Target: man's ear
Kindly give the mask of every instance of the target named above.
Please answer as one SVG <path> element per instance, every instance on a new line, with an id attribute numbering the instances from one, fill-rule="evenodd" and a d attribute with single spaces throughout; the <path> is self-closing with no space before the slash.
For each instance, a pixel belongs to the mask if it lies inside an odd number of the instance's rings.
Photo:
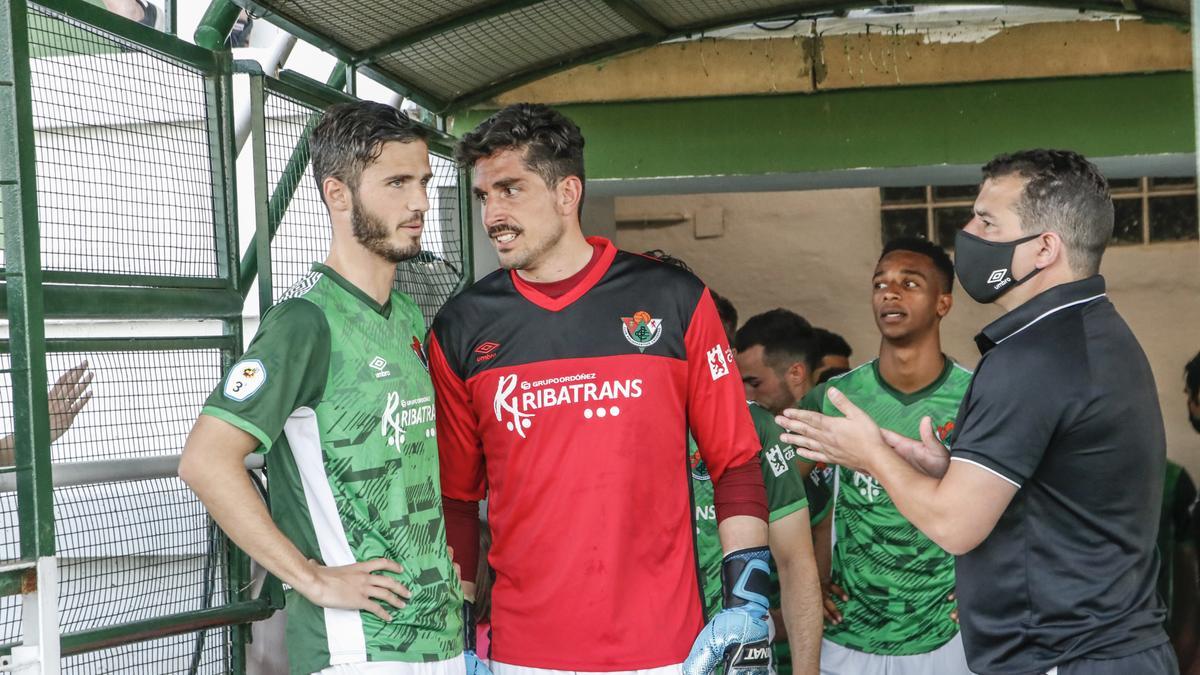
<path id="1" fill-rule="evenodd" d="M 953 305 L 953 296 L 947 292 L 939 296 L 935 310 L 939 318 L 943 318 L 948 315 Z"/>
<path id="2" fill-rule="evenodd" d="M 1060 259 L 1066 261 L 1067 251 L 1061 237 L 1057 232 L 1048 231 L 1040 235 L 1036 243 L 1039 247 L 1034 263 L 1037 268 L 1042 269 L 1050 266 Z"/>
<path id="3" fill-rule="evenodd" d="M 809 368 L 802 361 L 796 361 L 791 364 L 785 374 L 786 380 L 790 390 L 795 390 L 799 387 L 807 387 L 810 373 Z"/>
<path id="4" fill-rule="evenodd" d="M 578 213 L 579 205 L 583 197 L 583 184 L 577 176 L 567 176 L 559 181 L 555 189 L 557 205 L 560 215 L 566 216 Z"/>
<path id="5" fill-rule="evenodd" d="M 326 177 L 322 182 L 321 186 L 325 200 L 327 206 L 331 212 L 348 211 L 352 210 L 353 204 L 353 198 L 351 189 L 347 184 L 334 177 Z"/>

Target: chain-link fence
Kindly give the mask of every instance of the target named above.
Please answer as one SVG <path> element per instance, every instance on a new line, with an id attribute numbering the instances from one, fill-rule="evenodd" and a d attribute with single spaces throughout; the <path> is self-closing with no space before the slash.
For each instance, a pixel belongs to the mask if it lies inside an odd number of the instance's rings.
<path id="1" fill-rule="evenodd" d="M 218 273 L 213 201 L 214 179 L 204 73 L 193 66 L 152 53 L 129 41 L 35 5 L 30 5 L 29 40 L 34 123 L 37 154 L 36 166 L 43 269 L 73 272 L 214 278 Z"/>
<path id="2" fill-rule="evenodd" d="M 27 567 L 35 556 L 53 555 L 59 576 L 57 586 L 42 594 L 55 597 L 64 673 L 231 673 L 238 661 L 240 628 L 195 626 L 243 598 L 245 568 L 197 499 L 174 474 L 173 464 L 206 398 L 240 349 L 240 316 L 227 311 L 202 317 L 223 321 L 222 336 L 160 337 L 162 331 L 179 334 L 171 308 L 188 304 L 157 299 L 167 295 L 236 298 L 235 229 L 227 205 L 231 203 L 230 67 L 220 56 L 159 33 L 152 38 L 103 9 L 77 0 L 8 3 L 0 12 L 24 21 L 0 23 L 27 28 L 0 39 L 0 59 L 19 64 L 7 83 L 26 93 L 29 107 L 0 110 L 0 125 L 22 150 L 33 149 L 2 166 L 8 184 L 20 181 L 20 196 L 37 200 L 36 219 L 11 208 L 5 214 L 5 265 L 19 256 L 36 267 L 39 253 L 46 300 L 36 275 L 12 277 L 4 269 L 6 283 L 30 291 L 6 296 L 29 322 L 12 324 L 12 343 L 0 342 L 0 559 Z M 23 642 L 22 615 L 27 611 L 11 571 L 0 573 L 0 648 Z M 29 331 L 45 332 L 45 311 L 110 320 L 73 329 L 90 337 L 24 341 Z M 18 487 L 40 468 L 30 465 L 29 456 L 53 463 L 53 490 L 34 482 L 34 492 L 47 498 L 48 511 L 18 500 Z M 49 393 L 48 410 L 14 386 L 14 375 L 45 368 Z M 49 428 L 49 458 L 16 434 L 16 418 Z M 53 550 L 22 548 L 21 532 L 36 519 L 36 533 L 44 542 L 53 533 Z"/>
<path id="3" fill-rule="evenodd" d="M 55 487 L 53 494 L 59 576 L 58 601 L 60 631 L 67 634 L 202 610 L 228 603 L 227 543 L 196 498 L 177 477 L 164 477 Z M 148 340 L 81 340 L 48 342 L 47 365 L 51 382 L 50 403 L 51 453 L 56 466 L 109 459 L 142 459 L 178 453 L 204 401 L 223 376 L 223 356 L 236 346 L 227 338 Z M 18 558 L 17 503 L 13 493 L 0 492 L 0 559 Z M 17 595 L 0 599 L 0 644 L 19 641 L 22 609 Z M 170 673 L 161 659 L 173 659 L 165 648 L 159 651 L 141 647 L 113 650 L 109 658 L 124 663 L 141 657 L 144 668 Z M 0 411 L 12 410 L 11 387 L 6 368 L 0 368 Z M 64 662 L 64 672 L 113 672 L 92 670 L 93 660 L 82 656 Z M 11 435 L 11 416 L 0 415 L 0 444 Z M 210 661 L 213 653 L 196 633 L 183 641 L 192 640 Z M 216 631 L 212 640 L 228 640 L 228 633 Z"/>

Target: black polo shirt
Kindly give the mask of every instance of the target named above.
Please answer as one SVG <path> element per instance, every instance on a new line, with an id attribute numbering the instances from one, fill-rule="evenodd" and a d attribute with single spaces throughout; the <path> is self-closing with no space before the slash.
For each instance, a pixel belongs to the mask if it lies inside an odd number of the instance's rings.
<path id="1" fill-rule="evenodd" d="M 1143 349 L 1107 297 L 1103 277 L 1096 276 L 1049 289 L 987 326 L 975 339 L 983 355 L 957 418 L 951 460 L 974 463 L 1019 488 L 991 534 L 975 549 L 957 559 L 957 592 L 964 645 L 971 670 L 980 674 L 1039 673 L 1078 658 L 1121 658 L 1167 641 L 1162 625 L 1165 611 L 1154 590 L 1158 564 L 1155 543 L 1164 473 L 1165 437 L 1154 379 Z"/>

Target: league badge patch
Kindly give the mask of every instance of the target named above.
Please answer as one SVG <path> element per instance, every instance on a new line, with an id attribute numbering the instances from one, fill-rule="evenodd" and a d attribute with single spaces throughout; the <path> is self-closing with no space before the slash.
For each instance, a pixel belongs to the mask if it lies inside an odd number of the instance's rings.
<path id="1" fill-rule="evenodd" d="M 238 402 L 242 402 L 248 399 L 258 392 L 267 379 L 266 369 L 259 359 L 248 359 L 240 362 L 231 369 L 225 384 L 223 392 L 225 397 Z"/>
<path id="2" fill-rule="evenodd" d="M 653 318 L 647 311 L 638 311 L 631 317 L 622 317 L 622 331 L 627 341 L 643 352 L 646 348 L 655 344 L 660 338 L 662 334 L 661 326 L 662 320 Z"/>

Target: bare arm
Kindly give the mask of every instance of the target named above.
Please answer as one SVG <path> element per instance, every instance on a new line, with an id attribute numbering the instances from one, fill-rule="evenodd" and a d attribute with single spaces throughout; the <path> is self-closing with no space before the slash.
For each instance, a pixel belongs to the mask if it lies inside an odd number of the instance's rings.
<path id="1" fill-rule="evenodd" d="M 323 607 L 369 611 L 388 622 L 392 618 L 376 600 L 381 600 L 396 608 L 402 608 L 411 594 L 401 583 L 377 571 L 402 572 L 401 567 L 392 560 L 379 559 L 338 567 L 326 567 L 306 558 L 274 523 L 264 503 L 256 492 L 244 467 L 245 458 L 259 445 L 256 438 L 224 421 L 207 415 L 200 415 L 188 438 L 180 461 L 179 474 L 204 504 L 213 518 L 234 542 L 266 569 L 314 603 Z"/>
<path id="2" fill-rule="evenodd" d="M 742 515 L 728 517 L 718 524 L 718 535 L 721 543 L 722 549 L 725 554 L 745 549 L 766 546 L 768 530 L 766 522 L 757 517 Z"/>
<path id="3" fill-rule="evenodd" d="M 48 393 L 48 399 L 50 418 L 50 442 L 54 443 L 69 429 L 78 414 L 91 398 L 92 392 L 89 387 L 94 375 L 88 368 L 89 362 L 85 359 L 59 377 Z M 11 466 L 15 464 L 15 436 L 9 435 L 0 439 L 0 466 Z"/>
<path id="4" fill-rule="evenodd" d="M 790 646 L 793 672 L 797 675 L 816 675 L 819 671 L 819 654 L 822 631 L 822 619 L 820 589 L 817 567 L 813 554 L 808 509 L 801 509 L 769 524 L 770 548 L 777 567 L 780 583 L 783 620 Z"/>

